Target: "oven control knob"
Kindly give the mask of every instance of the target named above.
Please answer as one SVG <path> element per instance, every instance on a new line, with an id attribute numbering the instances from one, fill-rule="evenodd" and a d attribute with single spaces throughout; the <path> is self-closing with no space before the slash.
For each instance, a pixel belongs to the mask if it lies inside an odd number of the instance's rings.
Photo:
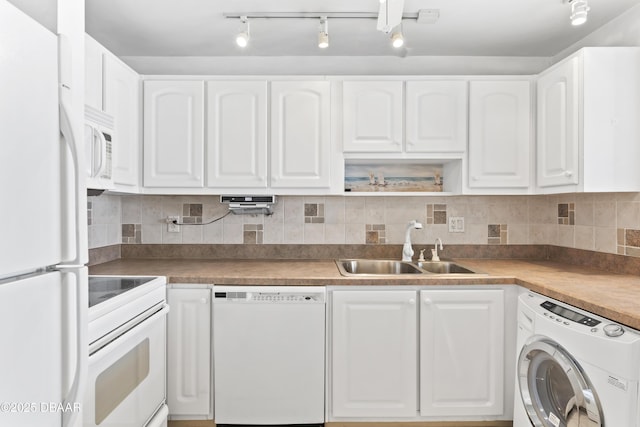
<path id="1" fill-rule="evenodd" d="M 614 324 L 609 324 L 605 326 L 604 325 L 603 329 L 606 335 L 610 337 L 618 337 L 624 334 L 624 330 L 620 325 Z"/>

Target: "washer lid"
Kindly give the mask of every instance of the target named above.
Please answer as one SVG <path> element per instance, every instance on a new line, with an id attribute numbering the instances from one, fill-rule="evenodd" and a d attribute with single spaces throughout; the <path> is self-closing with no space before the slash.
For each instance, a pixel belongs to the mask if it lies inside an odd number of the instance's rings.
<path id="1" fill-rule="evenodd" d="M 520 353 L 518 361 L 518 378 L 521 397 L 529 417 L 535 427 L 565 427 L 569 426 L 590 427 L 603 427 L 603 418 L 601 405 L 597 395 L 589 379 L 579 364 L 565 349 L 552 339 L 541 335 L 534 335 L 527 342 Z"/>

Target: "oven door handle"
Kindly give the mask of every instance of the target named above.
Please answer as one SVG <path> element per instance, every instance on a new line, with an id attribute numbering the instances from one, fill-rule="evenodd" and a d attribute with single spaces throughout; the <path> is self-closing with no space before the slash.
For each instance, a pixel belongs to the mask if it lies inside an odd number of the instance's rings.
<path id="1" fill-rule="evenodd" d="M 164 301 L 154 306 L 127 322 L 100 338 L 96 340 L 89 345 L 89 360 L 91 361 L 102 354 L 101 350 L 104 349 L 117 339 L 126 337 L 127 334 L 139 325 L 151 322 L 159 318 L 167 315 L 170 307 Z"/>

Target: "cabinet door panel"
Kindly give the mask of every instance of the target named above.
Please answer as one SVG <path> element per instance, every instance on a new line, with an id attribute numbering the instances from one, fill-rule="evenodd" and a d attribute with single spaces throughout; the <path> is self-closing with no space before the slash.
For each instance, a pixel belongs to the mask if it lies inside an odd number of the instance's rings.
<path id="1" fill-rule="evenodd" d="M 169 288 L 167 292 L 169 304 L 171 308 L 168 319 L 167 400 L 171 415 L 177 415 L 208 416 L 212 410 L 211 379 L 211 371 L 212 361 L 210 348 L 211 344 L 211 288 L 194 289 L 180 288 Z"/>
<path id="2" fill-rule="evenodd" d="M 266 188 L 266 161 L 267 141 L 266 128 L 267 112 L 266 108 L 267 96 L 266 82 L 235 82 L 222 81 L 207 83 L 208 92 L 207 145 L 208 149 L 207 160 L 207 187 L 256 188 Z"/>
<path id="3" fill-rule="evenodd" d="M 422 416 L 456 416 L 503 415 L 504 341 L 504 298 L 502 290 L 464 290 L 428 290 L 420 292 L 421 303 L 420 324 L 420 412 Z"/>
<path id="4" fill-rule="evenodd" d="M 313 188 L 330 187 L 330 82 L 290 82 L 281 81 L 271 83 L 271 188 Z"/>
<path id="5" fill-rule="evenodd" d="M 537 110 L 537 186 L 544 187 L 578 184 L 579 180 L 579 137 L 578 133 L 579 95 L 579 58 L 575 57 L 539 78 L 537 86 L 538 105 Z"/>
<path id="6" fill-rule="evenodd" d="M 192 81 L 145 81 L 144 86 L 144 185 L 150 187 L 203 187 L 204 139 L 204 91 L 202 82 Z"/>
<path id="7" fill-rule="evenodd" d="M 416 293 L 412 291 L 337 291 L 333 293 L 332 344 L 332 415 L 336 417 L 416 417 L 416 377 L 417 373 L 416 338 Z"/>
<path id="8" fill-rule="evenodd" d="M 471 82 L 470 94 L 469 163 L 469 187 L 486 188 L 509 188 L 529 186 L 530 164 L 530 83 L 526 81 L 500 82 L 485 81 L 481 82 Z"/>
<path id="9" fill-rule="evenodd" d="M 402 81 L 385 81 L 359 82 L 345 81 L 343 85 L 343 143 L 345 152 L 369 151 L 374 152 L 402 152 Z"/>
<path id="10" fill-rule="evenodd" d="M 115 132 L 113 148 L 113 177 L 115 185 L 138 186 L 139 172 L 139 77 L 137 73 L 129 68 L 118 59 L 109 55 L 105 55 L 105 71 L 104 75 L 105 85 L 104 97 L 105 111 L 114 117 L 115 127 Z"/>
<path id="11" fill-rule="evenodd" d="M 463 81 L 427 81 L 423 82 L 412 81 L 407 82 L 406 107 L 407 152 L 454 152 L 466 150 L 467 127 L 467 83 Z"/>

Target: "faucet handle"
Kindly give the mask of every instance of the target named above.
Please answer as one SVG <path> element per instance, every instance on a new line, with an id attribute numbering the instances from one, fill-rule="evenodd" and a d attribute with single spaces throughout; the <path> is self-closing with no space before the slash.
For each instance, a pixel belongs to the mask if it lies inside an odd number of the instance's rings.
<path id="1" fill-rule="evenodd" d="M 424 253 L 426 249 L 422 249 L 421 248 L 419 257 L 418 261 L 421 262 L 422 262 L 426 261 L 424 257 Z"/>

